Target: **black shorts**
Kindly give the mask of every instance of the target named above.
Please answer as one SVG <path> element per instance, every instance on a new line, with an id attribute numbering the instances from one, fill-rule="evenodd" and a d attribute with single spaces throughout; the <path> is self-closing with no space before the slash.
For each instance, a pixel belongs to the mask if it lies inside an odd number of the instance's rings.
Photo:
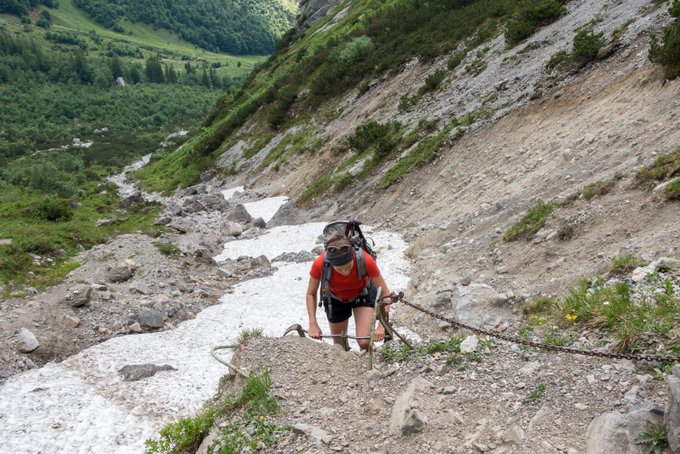
<path id="1" fill-rule="evenodd" d="M 359 297 L 354 302 L 343 302 L 332 297 L 330 305 L 324 302 L 324 306 L 328 321 L 332 323 L 339 323 L 348 320 L 351 316 L 354 308 L 361 307 L 367 307 L 374 308 L 376 292 L 373 290 L 366 296 Z"/>

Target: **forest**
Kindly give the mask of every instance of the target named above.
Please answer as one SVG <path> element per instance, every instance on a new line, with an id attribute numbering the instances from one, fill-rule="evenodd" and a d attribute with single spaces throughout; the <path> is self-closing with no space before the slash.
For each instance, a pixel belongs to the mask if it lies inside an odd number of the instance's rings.
<path id="1" fill-rule="evenodd" d="M 75 0 L 76 6 L 86 12 L 96 22 L 106 27 L 121 31 L 125 28 L 122 21 L 141 22 L 172 31 L 185 40 L 205 49 L 230 53 L 238 55 L 251 54 L 265 55 L 273 51 L 279 38 L 293 24 L 295 11 L 290 2 L 279 1 L 267 2 L 252 0 L 163 0 L 118 0 L 114 2 L 106 0 Z"/>

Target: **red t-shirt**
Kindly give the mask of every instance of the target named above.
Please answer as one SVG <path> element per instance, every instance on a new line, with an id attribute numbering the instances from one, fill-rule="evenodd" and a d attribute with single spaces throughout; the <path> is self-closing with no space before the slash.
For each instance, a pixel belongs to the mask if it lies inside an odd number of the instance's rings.
<path id="1" fill-rule="evenodd" d="M 349 275 L 345 276 L 333 269 L 329 283 L 331 293 L 340 298 L 348 300 L 357 297 L 366 285 L 369 278 L 374 278 L 380 276 L 380 271 L 375 261 L 369 254 L 362 250 L 364 256 L 366 268 L 366 275 L 363 279 L 359 279 L 356 267 L 356 257 L 353 258 L 353 267 Z M 317 280 L 321 280 L 324 263 L 324 253 L 322 253 L 314 262 L 310 271 L 310 276 Z"/>

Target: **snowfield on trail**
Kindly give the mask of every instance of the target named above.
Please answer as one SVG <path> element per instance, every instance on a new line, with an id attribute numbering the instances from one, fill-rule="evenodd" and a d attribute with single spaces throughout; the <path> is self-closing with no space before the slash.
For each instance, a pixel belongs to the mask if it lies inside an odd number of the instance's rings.
<path id="1" fill-rule="evenodd" d="M 164 425 L 194 412 L 215 393 L 220 377 L 227 373 L 227 368 L 213 359 L 210 353 L 212 346 L 233 342 L 244 329 L 260 328 L 268 336 L 280 336 L 287 327 L 295 323 L 308 326 L 304 297 L 310 263 L 275 262 L 276 271 L 271 276 L 242 282 L 220 299 L 220 303 L 201 311 L 195 319 L 184 322 L 173 330 L 117 337 L 87 349 L 59 364 L 51 363 L 10 378 L 0 390 L 0 454 L 37 453 L 142 453 L 146 439 L 155 437 Z M 275 227 L 252 239 L 228 242 L 217 261 L 246 255 L 253 256 L 266 255 L 270 260 L 282 253 L 314 249 L 324 223 L 312 223 L 303 225 Z M 409 266 L 404 254 L 406 244 L 398 235 L 386 232 L 369 233 L 371 227 L 365 226 L 365 233 L 376 241 L 379 253 L 379 264 L 390 288 L 396 291 L 406 287 Z M 118 371 L 124 366 L 150 363 L 171 366 L 178 370 L 157 372 L 154 376 L 137 381 L 125 382 Z M 245 204 L 251 215 L 269 220 L 285 201 L 285 196 Z M 317 312 L 322 329 L 328 332 L 323 310 Z M 226 359 L 230 354 L 228 349 L 220 353 Z"/>

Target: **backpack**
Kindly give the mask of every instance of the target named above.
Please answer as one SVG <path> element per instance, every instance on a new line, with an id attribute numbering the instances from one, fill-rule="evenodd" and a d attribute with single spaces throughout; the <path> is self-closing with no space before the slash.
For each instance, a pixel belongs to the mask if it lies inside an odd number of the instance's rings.
<path id="1" fill-rule="evenodd" d="M 359 280 L 364 279 L 367 273 L 365 259 L 362 251 L 367 252 L 375 261 L 377 258 L 377 254 L 373 249 L 360 229 L 360 221 L 355 219 L 350 220 L 345 220 L 333 221 L 326 226 L 323 231 L 323 237 L 328 238 L 334 234 L 340 234 L 348 238 L 355 252 L 357 273 Z M 333 295 L 330 291 L 329 282 L 331 278 L 333 269 L 329 261 L 324 256 L 324 265 L 320 283 L 319 294 L 319 308 L 323 304 L 330 304 L 330 299 Z M 372 284 L 372 280 L 368 287 L 364 288 L 359 297 L 370 295 Z"/>

